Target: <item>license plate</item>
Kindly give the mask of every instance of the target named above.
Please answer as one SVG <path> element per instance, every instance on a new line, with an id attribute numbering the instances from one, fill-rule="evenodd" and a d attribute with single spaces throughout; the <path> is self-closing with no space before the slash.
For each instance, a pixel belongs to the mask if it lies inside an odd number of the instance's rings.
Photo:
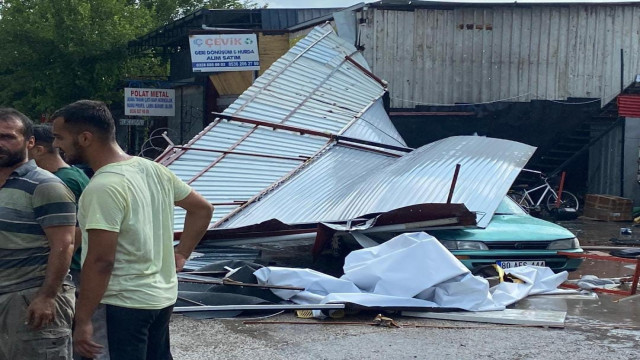
<path id="1" fill-rule="evenodd" d="M 522 266 L 542 266 L 542 267 L 546 266 L 546 265 L 545 261 L 535 260 L 510 260 L 508 261 L 498 261 L 497 263 L 500 267 L 504 269 L 517 267 Z"/>

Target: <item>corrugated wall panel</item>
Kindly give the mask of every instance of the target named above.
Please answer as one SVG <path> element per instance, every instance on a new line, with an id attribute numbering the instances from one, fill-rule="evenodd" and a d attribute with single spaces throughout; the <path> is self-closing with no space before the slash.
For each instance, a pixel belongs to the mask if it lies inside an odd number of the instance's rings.
<path id="1" fill-rule="evenodd" d="M 622 128 L 619 127 L 614 129 L 591 147 L 589 151 L 589 161 L 588 192 L 594 194 L 608 194 L 620 196 L 620 180 L 622 135 Z M 591 129 L 594 134 L 599 134 L 604 128 Z"/>
<path id="2" fill-rule="evenodd" d="M 612 99 L 620 92 L 620 49 L 624 50 L 624 86 L 628 85 L 640 71 L 640 4 L 604 5 L 564 5 L 553 6 L 509 7 L 505 6 L 485 7 L 455 7 L 449 10 L 416 8 L 412 11 L 373 9 L 367 10 L 367 25 L 361 26 L 365 57 L 375 74 L 390 81 L 391 106 L 395 108 L 411 108 L 421 104 L 427 105 L 488 102 L 501 100 L 528 101 L 535 99 L 565 100 L 569 97 L 601 98 L 604 104 Z"/>
<path id="3" fill-rule="evenodd" d="M 617 100 L 618 106 L 618 112 L 619 116 L 632 117 L 636 118 L 640 117 L 640 95 L 633 95 L 627 94 L 629 95 L 620 95 Z"/>

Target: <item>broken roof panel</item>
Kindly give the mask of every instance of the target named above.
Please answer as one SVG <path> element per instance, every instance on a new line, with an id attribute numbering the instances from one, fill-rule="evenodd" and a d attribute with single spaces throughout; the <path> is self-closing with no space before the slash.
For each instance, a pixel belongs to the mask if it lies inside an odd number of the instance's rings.
<path id="1" fill-rule="evenodd" d="M 169 149 L 157 160 L 169 168 L 216 206 L 212 225 L 235 212 L 245 203 L 259 196 L 292 174 L 305 162 L 333 142 L 332 135 L 346 133 L 363 140 L 404 147 L 404 142 L 384 111 L 381 98 L 385 91 L 385 83 L 370 73 L 363 57 L 353 46 L 337 36 L 330 25 L 326 24 L 316 28 L 276 62 L 217 119 L 187 144 Z M 181 230 L 184 218 L 184 210 L 176 209 L 174 230 Z"/>
<path id="2" fill-rule="evenodd" d="M 211 228 L 232 229 L 256 224 L 273 219 L 289 224 L 309 224 L 330 221 L 346 221 L 366 214 L 381 213 L 417 204 L 446 203 L 456 163 L 462 166 L 452 202 L 465 204 L 469 209 L 478 213 L 478 226 L 485 227 L 516 176 L 536 148 L 511 141 L 478 137 L 454 137 L 433 143 L 400 157 L 405 144 L 386 114 L 381 101 L 385 83 L 369 72 L 365 62 L 352 46 L 336 36 L 330 26 L 326 25 L 315 29 L 279 60 L 215 121 L 185 146 L 171 149 L 158 159 L 216 206 Z M 174 229 L 180 230 L 184 220 L 184 211 L 177 209 Z"/>
<path id="3" fill-rule="evenodd" d="M 425 203 L 446 203 L 456 164 L 462 164 L 452 199 L 452 203 L 464 203 L 469 210 L 477 212 L 478 227 L 486 227 L 502 199 L 517 176 L 536 149 L 528 145 L 506 140 L 474 136 L 459 136 L 445 139 L 429 144 L 399 158 L 383 154 L 340 146 L 333 147 L 315 161 L 309 164 L 293 178 L 230 218 L 219 226 L 226 228 L 246 226 L 274 218 L 289 224 L 326 222 L 352 219 L 365 214 L 385 212 L 407 206 Z"/>
<path id="4" fill-rule="evenodd" d="M 384 85 L 369 73 L 365 59 L 353 46 L 337 36 L 330 25 L 326 24 L 316 28 L 278 60 L 248 89 L 231 105 L 222 114 L 270 122 L 283 123 L 293 126 L 338 134 L 343 132 L 355 123 L 359 123 L 357 127 L 376 129 L 369 121 L 359 121 L 362 115 L 380 99 L 386 90 Z M 389 135 L 380 143 L 406 146 L 396 129 L 392 126 L 385 129 Z M 375 141 L 379 138 L 361 138 L 365 140 Z M 382 120 L 391 124 L 386 115 Z M 354 62 L 358 63 L 362 68 L 357 67 Z"/>
<path id="5" fill-rule="evenodd" d="M 343 132 L 343 135 L 359 139 L 368 139 L 375 142 L 404 147 L 407 147 L 404 141 L 398 134 L 393 123 L 389 119 L 383 104 L 382 99 L 380 99 L 372 106 L 350 127 Z"/>

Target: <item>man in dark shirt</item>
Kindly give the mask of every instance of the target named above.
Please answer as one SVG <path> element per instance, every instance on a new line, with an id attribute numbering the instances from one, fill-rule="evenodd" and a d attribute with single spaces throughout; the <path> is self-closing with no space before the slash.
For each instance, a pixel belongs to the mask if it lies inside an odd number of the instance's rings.
<path id="1" fill-rule="evenodd" d="M 28 151 L 29 158 L 34 160 L 39 167 L 52 173 L 62 180 L 74 194 L 76 202 L 77 203 L 83 191 L 87 186 L 89 179 L 82 170 L 65 162 L 60 155 L 58 149 L 53 147 L 54 136 L 50 125 L 41 124 L 34 126 L 33 133 L 35 140 L 35 146 Z M 75 249 L 70 268 L 73 281 L 78 287 L 79 283 L 81 264 L 81 251 L 80 247 L 81 239 L 78 228 L 77 238 L 74 244 Z"/>

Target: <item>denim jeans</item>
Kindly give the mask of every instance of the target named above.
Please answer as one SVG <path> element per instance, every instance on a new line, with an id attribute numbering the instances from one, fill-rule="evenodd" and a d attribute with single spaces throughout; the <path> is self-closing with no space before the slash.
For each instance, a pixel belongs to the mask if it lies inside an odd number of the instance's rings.
<path id="1" fill-rule="evenodd" d="M 174 305 L 158 310 L 134 309 L 110 305 L 106 305 L 106 316 L 109 351 L 111 359 L 124 360 L 173 360 L 170 350 L 169 323 Z"/>

